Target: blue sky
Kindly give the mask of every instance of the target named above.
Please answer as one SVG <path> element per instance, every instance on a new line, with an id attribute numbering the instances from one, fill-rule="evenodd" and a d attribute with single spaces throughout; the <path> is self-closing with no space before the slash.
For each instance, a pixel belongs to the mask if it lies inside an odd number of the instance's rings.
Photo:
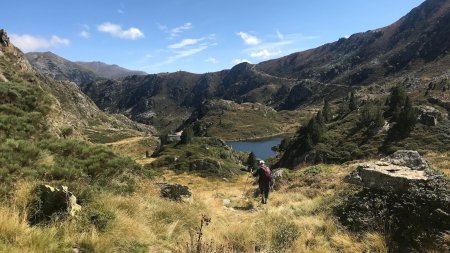
<path id="1" fill-rule="evenodd" d="M 62 0 L 36 1 L 13 0 L 2 4 L 2 14 L 0 18 L 0 28 L 6 29 L 13 42 L 24 51 L 51 51 L 67 59 L 74 61 L 100 61 L 150 73 L 167 72 L 182 70 L 197 73 L 209 72 L 229 68 L 242 61 L 256 63 L 318 46 L 352 34 L 382 27 L 391 24 L 420 4 L 424 0 L 308 0 L 246 0 L 234 1 L 205 0 L 123 1 L 112 0 L 106 1 L 87 0 L 67 1 Z"/>

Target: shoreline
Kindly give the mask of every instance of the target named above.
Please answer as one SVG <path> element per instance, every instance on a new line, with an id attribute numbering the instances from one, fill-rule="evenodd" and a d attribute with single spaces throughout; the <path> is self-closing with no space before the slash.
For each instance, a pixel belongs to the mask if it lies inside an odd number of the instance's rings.
<path id="1" fill-rule="evenodd" d="M 265 136 L 252 138 L 240 139 L 229 139 L 227 140 L 223 139 L 224 142 L 242 142 L 249 141 L 247 142 L 258 141 L 262 141 L 278 137 L 283 138 L 283 137 L 287 137 L 294 134 L 295 133 L 284 132 L 286 133 L 280 133 L 272 135 Z"/>

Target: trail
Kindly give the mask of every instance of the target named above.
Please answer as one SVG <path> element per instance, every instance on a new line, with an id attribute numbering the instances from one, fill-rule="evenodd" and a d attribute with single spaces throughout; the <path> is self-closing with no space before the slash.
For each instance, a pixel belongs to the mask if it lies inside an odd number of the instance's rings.
<path id="1" fill-rule="evenodd" d="M 150 140 L 155 137 L 146 137 L 139 136 L 135 137 L 131 137 L 114 142 L 104 144 L 109 146 L 115 151 L 122 154 L 129 156 L 139 164 L 144 165 L 152 163 L 156 158 L 146 157 L 146 151 L 151 155 L 157 146 L 151 147 L 142 143 L 142 142 L 146 140 Z"/>
<path id="2" fill-rule="evenodd" d="M 120 140 L 121 141 L 118 141 L 110 143 L 106 143 L 106 145 L 115 146 L 129 144 L 138 142 L 145 139 L 149 137 L 144 137 L 140 136 L 142 137 L 132 137 Z"/>
<path id="3" fill-rule="evenodd" d="M 270 78 L 273 78 L 285 81 L 294 82 L 298 80 L 296 79 L 291 78 L 276 76 L 272 75 L 265 72 L 259 71 L 256 67 L 256 65 L 253 65 L 251 68 L 251 70 L 260 75 L 263 76 Z"/>
<path id="4" fill-rule="evenodd" d="M 171 171 L 167 171 L 164 175 L 164 181 L 173 183 L 177 183 L 189 186 L 193 193 L 194 202 L 201 203 L 205 206 L 204 212 L 208 214 L 216 223 L 221 224 L 226 227 L 232 225 L 237 225 L 247 220 L 253 219 L 257 213 L 270 205 L 270 204 L 262 206 L 259 202 L 260 198 L 253 198 L 252 191 L 256 189 L 257 185 L 252 185 L 254 178 L 249 178 L 247 174 L 240 176 L 233 180 L 216 179 L 214 180 L 209 179 L 187 174 L 177 174 Z M 239 208 L 251 206 L 248 210 L 239 210 Z"/>

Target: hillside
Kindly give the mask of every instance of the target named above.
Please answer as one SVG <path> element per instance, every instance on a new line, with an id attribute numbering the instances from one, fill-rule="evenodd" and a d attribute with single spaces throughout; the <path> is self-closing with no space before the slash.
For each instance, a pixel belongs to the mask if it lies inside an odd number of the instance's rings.
<path id="1" fill-rule="evenodd" d="M 141 71 L 135 71 L 126 69 L 117 65 L 111 65 L 101 62 L 73 62 L 63 58 L 51 52 L 30 52 L 25 54 L 25 56 L 32 66 L 40 73 L 46 75 L 54 80 L 71 81 L 78 84 L 89 83 L 101 79 L 113 79 L 135 75 L 146 75 L 146 73 Z"/>
<path id="2" fill-rule="evenodd" d="M 388 78 L 410 75 L 417 77 L 426 77 L 437 76 L 445 73 L 448 65 L 448 50 L 450 46 L 446 42 L 450 37 L 450 3 L 445 0 L 428 0 L 393 24 L 386 27 L 352 35 L 348 39 L 342 38 L 338 41 L 324 45 L 320 47 L 273 60 L 266 61 L 257 65 L 257 69 L 266 73 L 283 77 L 313 80 L 317 82 L 342 84 L 352 86 L 370 84 Z M 427 65 L 433 66 L 433 72 L 425 71 Z"/>
<path id="3" fill-rule="evenodd" d="M 94 137 L 95 133 L 110 131 L 111 139 L 115 135 L 134 135 L 142 132 L 155 133 L 154 129 L 150 126 L 145 125 L 134 122 L 122 115 L 110 115 L 103 112 L 82 92 L 78 86 L 73 83 L 65 81 L 56 81 L 34 71 L 22 52 L 11 44 L 5 32 L 2 29 L 3 38 L 1 50 L 0 71 L 3 83 L 2 86 L 8 88 L 7 84 L 18 85 L 17 89 L 30 89 L 34 92 L 41 93 L 46 97 L 41 102 L 46 102 L 48 108 L 45 114 L 48 132 L 55 136 L 61 135 L 64 129 L 72 129 L 70 133 L 81 138 L 87 138 Z M 13 98 L 8 98 L 9 95 L 3 98 L 9 101 Z"/>
<path id="4" fill-rule="evenodd" d="M 445 80 L 448 76 L 448 65 L 450 61 L 448 40 L 450 35 L 450 4 L 444 0 L 428 0 L 393 24 L 386 27 L 352 35 L 347 39 L 343 38 L 335 42 L 277 59 L 267 61 L 256 65 L 244 63 L 235 66 L 231 69 L 213 73 L 195 74 L 180 72 L 126 78 L 113 81 L 99 81 L 85 85 L 81 88 L 94 100 L 99 107 L 110 112 L 120 112 L 137 121 L 153 124 L 159 128 L 175 128 L 193 112 L 205 99 L 224 99 L 239 103 L 247 102 L 264 104 L 278 110 L 292 110 L 320 103 L 325 99 L 334 100 L 347 96 L 351 89 L 358 89 L 365 86 L 372 86 L 371 93 L 378 95 L 386 95 L 392 84 L 405 82 L 409 90 L 426 89 L 431 79 Z"/>
<path id="5" fill-rule="evenodd" d="M 101 81 L 89 84 L 82 85 L 83 91 L 95 101 L 100 108 L 109 112 L 122 113 L 137 121 L 151 124 L 160 129 L 175 129 L 190 116 L 193 111 L 204 102 L 211 99 L 222 98 L 240 103 L 245 102 L 255 103 L 259 101 L 265 104 L 269 104 L 275 107 L 281 107 L 285 105 L 291 106 L 291 100 L 297 101 L 299 99 L 290 99 L 289 94 L 290 87 L 295 85 L 293 80 L 267 76 L 254 70 L 254 66 L 247 63 L 243 63 L 230 70 L 204 74 L 194 74 L 186 72 L 180 72 L 164 74 L 158 74 L 143 76 L 134 76 L 116 80 Z M 292 90 L 292 95 L 307 90 L 300 84 Z"/>
<path id="6" fill-rule="evenodd" d="M 65 59 L 51 52 L 46 52 L 42 53 L 36 52 L 31 52 L 24 55 L 36 71 L 51 78 L 55 80 L 66 81 L 70 81 L 74 82 L 78 84 L 91 82 L 100 78 L 100 76 L 95 73 L 87 68 L 80 66 L 80 65 Z"/>
<path id="7" fill-rule="evenodd" d="M 419 90 L 407 93 L 404 85 L 392 86 L 389 96 L 376 96 L 367 90 L 355 94 L 355 100 L 353 104 L 349 98 L 331 103 L 329 109 L 323 109 L 310 117 L 309 121 L 299 128 L 295 136 L 284 140 L 280 148 L 281 152 L 277 166 L 293 168 L 306 164 L 317 163 L 342 163 L 358 159 L 374 158 L 390 154 L 398 150 L 418 150 L 421 154 L 438 153 L 446 153 L 450 148 L 449 138 L 450 132 L 449 107 L 445 107 L 435 102 L 435 100 L 448 103 L 450 96 L 448 89 L 450 85 L 448 81 L 438 81 L 435 87 L 428 90 Z"/>
<path id="8" fill-rule="evenodd" d="M 128 76 L 137 75 L 147 75 L 147 73 L 142 71 L 140 71 L 130 70 L 119 66 L 115 64 L 108 64 L 101 62 L 97 61 L 91 62 L 83 62 L 77 61 L 75 63 L 86 68 L 90 70 L 99 76 L 103 78 L 110 79 L 114 79 Z"/>

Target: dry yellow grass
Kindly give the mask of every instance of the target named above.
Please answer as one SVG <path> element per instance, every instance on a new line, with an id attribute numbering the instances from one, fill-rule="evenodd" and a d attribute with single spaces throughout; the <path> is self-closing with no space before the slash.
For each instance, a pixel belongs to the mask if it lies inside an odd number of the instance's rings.
<path id="1" fill-rule="evenodd" d="M 425 159 L 429 162 L 432 167 L 441 171 L 447 175 L 450 175 L 450 152 L 443 153 L 439 153 L 431 152 L 425 155 Z"/>
<path id="2" fill-rule="evenodd" d="M 156 137 L 133 137 L 125 139 L 116 142 L 105 144 L 112 148 L 115 152 L 123 154 L 128 156 L 135 160 L 138 164 L 144 165 L 152 162 L 156 159 L 145 157 L 147 151 L 150 156 L 157 147 L 157 142 Z"/>
<path id="3" fill-rule="evenodd" d="M 350 234 L 340 227 L 325 208 L 337 189 L 342 185 L 339 180 L 347 171 L 335 165 L 324 175 L 316 176 L 323 181 L 323 186 L 301 186 L 290 189 L 284 186 L 278 191 L 272 192 L 267 205 L 259 204 L 259 198 L 252 197 L 252 191 L 257 187 L 251 184 L 254 180 L 244 175 L 230 181 L 219 179 L 208 179 L 186 174 L 166 173 L 161 177 L 153 180 L 145 179 L 139 180 L 136 192 L 130 196 L 115 195 L 107 192 L 98 193 L 92 203 L 112 212 L 114 217 L 105 231 L 101 231 L 77 218 L 59 222 L 46 226 L 30 227 L 26 221 L 26 207 L 28 192 L 34 184 L 25 182 L 19 184 L 13 201 L 0 205 L 0 252 L 70 252 L 72 247 L 86 248 L 96 252 L 163 252 L 167 250 L 174 252 L 184 252 L 185 246 L 190 239 L 190 233 L 194 236 L 203 214 L 211 216 L 211 223 L 203 229 L 203 241 L 211 243 L 212 247 L 225 247 L 228 252 L 282 252 L 387 252 L 386 245 L 382 236 L 375 234 L 367 234 L 361 238 Z M 193 203 L 179 203 L 159 198 L 159 182 L 179 183 L 189 186 L 193 192 Z M 225 200 L 231 200 L 238 205 L 250 204 L 254 208 L 249 211 L 235 209 L 223 204 Z M 299 184 L 304 180 L 296 175 L 291 183 Z"/>

